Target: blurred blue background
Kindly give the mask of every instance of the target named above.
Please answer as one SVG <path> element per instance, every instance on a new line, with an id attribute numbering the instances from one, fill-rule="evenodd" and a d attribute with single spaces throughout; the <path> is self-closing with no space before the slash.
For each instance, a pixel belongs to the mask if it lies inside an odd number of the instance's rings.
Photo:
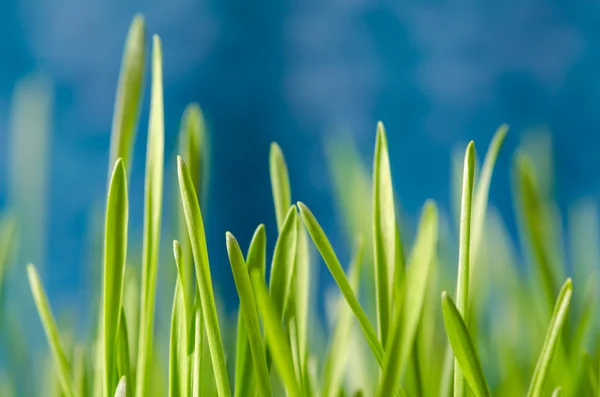
<path id="1" fill-rule="evenodd" d="M 451 150 L 473 138 L 482 156 L 496 128 L 504 121 L 512 126 L 492 183 L 491 202 L 499 208 L 514 232 L 510 185 L 510 160 L 524 130 L 543 129 L 550 132 L 553 142 L 556 196 L 561 209 L 585 195 L 599 197 L 600 105 L 600 3 L 591 1 L 511 0 L 501 2 L 467 1 L 313 0 L 250 3 L 236 0 L 105 1 L 89 0 L 4 0 L 0 6 L 0 209 L 11 206 L 10 188 L 15 182 L 10 170 L 11 99 L 19 81 L 33 75 L 41 77 L 51 92 L 49 114 L 32 112 L 31 122 L 47 117 L 50 122 L 47 159 L 31 151 L 32 159 L 19 159 L 21 175 L 46 175 L 44 217 L 36 231 L 44 242 L 36 249 L 23 248 L 23 260 L 43 263 L 50 292 L 65 298 L 82 295 L 87 275 L 82 264 L 89 260 L 89 230 L 105 193 L 110 129 L 120 61 L 129 23 L 136 12 L 145 14 L 148 33 L 158 33 L 163 41 L 164 61 L 166 149 L 165 213 L 173 213 L 175 192 L 175 144 L 184 105 L 194 100 L 202 105 L 210 132 L 210 189 L 204 212 L 214 276 L 225 296 L 235 293 L 226 257 L 224 233 L 230 229 L 246 247 L 257 224 L 266 223 L 270 244 L 274 244 L 275 225 L 268 171 L 269 142 L 277 141 L 285 152 L 291 176 L 293 199 L 307 202 L 344 257 L 348 257 L 326 161 L 325 140 L 346 133 L 354 138 L 366 163 L 370 168 L 377 120 L 383 120 L 388 132 L 394 180 L 403 210 L 415 217 L 425 199 L 432 197 L 450 212 Z M 146 87 L 130 190 L 132 246 L 141 245 L 143 175 L 149 86 Z M 164 232 L 174 221 L 167 217 Z M 165 232 L 167 243 L 173 236 Z"/>

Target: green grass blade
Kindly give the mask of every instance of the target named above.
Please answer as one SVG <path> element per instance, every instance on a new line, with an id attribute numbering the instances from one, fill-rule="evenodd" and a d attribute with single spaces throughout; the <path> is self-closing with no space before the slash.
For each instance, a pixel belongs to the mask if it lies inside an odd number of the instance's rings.
<path id="1" fill-rule="evenodd" d="M 198 303 L 195 312 L 194 335 L 194 348 L 192 368 L 192 397 L 200 397 L 202 393 L 203 360 L 202 360 L 204 352 L 204 323 L 201 308 L 199 302 Z"/>
<path id="2" fill-rule="evenodd" d="M 269 286 L 270 295 L 280 316 L 282 317 L 291 299 L 291 282 L 296 258 L 297 240 L 297 213 L 296 206 L 291 206 L 287 212 L 281 231 L 278 237 L 274 251 Z"/>
<path id="3" fill-rule="evenodd" d="M 287 166 L 281 149 L 277 143 L 273 142 L 271 145 L 269 160 L 270 166 L 270 173 L 271 183 L 278 229 L 280 231 L 282 230 L 286 214 L 291 205 L 291 192 Z"/>
<path id="4" fill-rule="evenodd" d="M 472 391 L 476 397 L 489 397 L 490 393 L 478 356 L 464 321 L 460 313 L 449 295 L 444 291 L 442 294 L 442 309 L 445 328 L 456 359 Z"/>
<path id="5" fill-rule="evenodd" d="M 74 381 L 74 388 L 78 396 L 86 396 L 90 395 L 91 391 L 90 387 L 89 366 L 87 358 L 84 347 L 79 344 L 74 352 L 74 356 L 73 360 L 72 369 Z"/>
<path id="6" fill-rule="evenodd" d="M 426 294 L 431 266 L 435 259 L 438 229 L 437 206 L 431 201 L 426 203 L 423 210 L 416 240 L 409 262 L 409 266 L 406 277 L 405 294 L 402 299 L 396 306 L 390 342 L 386 349 L 386 359 L 384 365 L 378 394 L 383 397 L 394 395 L 398 389 L 403 373 L 406 368 L 412 349 Z"/>
<path id="7" fill-rule="evenodd" d="M 131 161 L 143 93 L 143 83 L 145 71 L 146 52 L 145 43 L 146 39 L 144 18 L 140 15 L 136 15 L 130 26 L 122 60 L 114 111 L 111 135 L 109 170 L 110 177 L 115 164 L 120 157 L 123 161 L 128 174 L 131 168 Z"/>
<path id="8" fill-rule="evenodd" d="M 471 141 L 467 147 L 464 160 L 462 197 L 461 202 L 460 231 L 457 291 L 457 308 L 460 314 L 466 319 L 468 311 L 468 302 L 470 266 L 471 213 L 473 185 L 475 160 L 475 152 L 474 143 Z M 455 360 L 454 371 L 454 397 L 464 397 L 466 393 L 465 381 L 458 360 Z"/>
<path id="9" fill-rule="evenodd" d="M 293 281 L 295 306 L 294 311 L 294 318 L 297 335 L 298 365 L 302 381 L 304 391 L 310 390 L 310 383 L 309 374 L 307 366 L 308 354 L 308 332 L 309 310 L 311 266 L 307 232 L 301 219 L 297 219 L 297 243 L 295 270 Z"/>
<path id="10" fill-rule="evenodd" d="M 37 272 L 34 266 L 30 264 L 27 267 L 29 281 L 34 299 L 45 331 L 56 366 L 56 370 L 63 392 L 66 397 L 75 397 L 74 384 L 71 376 L 69 363 L 61 342 L 60 335 L 45 292 Z"/>
<path id="11" fill-rule="evenodd" d="M 328 351 L 324 361 L 321 396 L 326 397 L 337 397 L 346 369 L 348 346 L 353 317 L 352 312 L 344 297 L 340 296 L 337 309 L 338 317 Z M 364 240 L 358 237 L 355 244 L 354 253 L 349 267 L 348 276 L 349 282 L 355 294 L 359 294 L 361 268 L 362 266 L 364 251 Z"/>
<path id="12" fill-rule="evenodd" d="M 187 363 L 186 349 L 185 324 L 185 312 L 183 290 L 179 277 L 176 283 L 172 309 L 170 335 L 169 350 L 169 397 L 183 397 L 188 396 L 189 389 L 186 387 L 187 373 L 186 375 Z"/>
<path id="13" fill-rule="evenodd" d="M 551 397 L 560 397 L 562 394 L 562 387 L 558 387 L 554 389 L 551 395 Z"/>
<path id="14" fill-rule="evenodd" d="M 127 383 L 126 378 L 124 375 L 120 380 L 117 386 L 116 391 L 114 395 L 114 397 L 126 397 L 127 395 Z"/>
<path id="15" fill-rule="evenodd" d="M 105 234 L 104 259 L 103 320 L 104 390 L 105 396 L 112 396 L 118 382 L 116 367 L 116 345 L 118 333 L 118 323 L 122 304 L 123 286 L 127 248 L 128 212 L 128 198 L 126 172 L 122 160 L 117 160 L 111 181 L 107 201 Z"/>
<path id="16" fill-rule="evenodd" d="M 17 236 L 17 224 L 15 219 L 10 214 L 0 220 L 0 313 L 4 313 L 5 290 L 6 286 L 6 279 L 9 268 L 9 260 L 16 244 Z M 0 316 L 0 328 L 3 324 L 4 320 Z"/>
<path id="17" fill-rule="evenodd" d="M 260 395 L 267 397 L 272 395 L 271 388 L 267 366 L 263 340 L 262 339 L 259 319 L 249 274 L 240 248 L 235 238 L 231 233 L 227 233 L 227 246 L 229 258 L 236 286 L 240 300 L 240 308 L 244 322 L 254 365 L 253 371 L 255 375 L 256 384 Z"/>
<path id="18" fill-rule="evenodd" d="M 185 276 L 184 261 L 182 250 L 178 241 L 174 239 L 173 246 L 174 256 L 178 274 L 181 285 L 183 297 L 184 317 L 186 340 L 186 351 L 188 355 L 192 354 L 194 349 L 193 318 L 193 299 L 191 295 L 192 288 L 187 285 L 188 281 Z"/>
<path id="19" fill-rule="evenodd" d="M 293 397 L 300 396 L 300 388 L 297 381 L 294 368 L 292 354 L 285 334 L 281 326 L 281 322 L 276 308 L 258 271 L 253 271 L 251 274 L 253 290 L 256 298 L 256 303 L 262 318 L 266 341 L 276 370 L 284 384 L 288 396 Z"/>
<path id="20" fill-rule="evenodd" d="M 122 308 L 119 321 L 119 327 L 117 345 L 117 371 L 118 375 L 127 378 L 132 379 L 131 374 L 131 369 L 129 353 L 129 346 L 127 321 L 125 312 Z M 126 384 L 127 394 L 133 397 L 133 386 L 131 381 Z"/>
<path id="21" fill-rule="evenodd" d="M 373 239 L 377 320 L 378 330 L 382 345 L 386 346 L 390 324 L 391 304 L 391 281 L 394 275 L 396 248 L 396 226 L 393 190 L 386 133 L 383 124 L 379 122 L 377 128 L 377 135 L 374 162 L 373 187 Z"/>
<path id="22" fill-rule="evenodd" d="M 164 118 L 162 64 L 162 50 L 159 36 L 153 35 L 151 103 L 148 134 L 145 185 L 144 230 L 142 267 L 142 279 L 141 306 L 138 341 L 137 374 L 137 387 L 138 397 L 145 396 L 152 356 L 157 267 L 159 249 L 163 187 L 164 151 Z"/>
<path id="23" fill-rule="evenodd" d="M 333 277 L 356 317 L 363 331 L 364 336 L 380 366 L 384 364 L 384 351 L 375 331 L 352 289 L 352 288 L 346 277 L 343 269 L 330 243 L 321 227 L 312 213 L 303 203 L 298 202 L 298 207 L 304 223 L 314 243 L 321 255 Z"/>
<path id="24" fill-rule="evenodd" d="M 538 397 L 542 395 L 543 387 L 550 365 L 551 361 L 559 339 L 559 335 L 567 316 L 573 291 L 572 283 L 571 279 L 567 279 L 562 288 L 556 301 L 553 314 L 547 332 L 542 349 L 535 368 L 528 392 L 528 397 Z"/>
<path id="25" fill-rule="evenodd" d="M 225 362 L 225 356 L 218 321 L 217 313 L 212 284 L 202 216 L 193 183 L 186 165 L 182 159 L 178 156 L 178 174 L 181 197 L 183 206 L 196 269 L 196 275 L 205 328 L 219 396 L 222 397 L 231 395 Z"/>

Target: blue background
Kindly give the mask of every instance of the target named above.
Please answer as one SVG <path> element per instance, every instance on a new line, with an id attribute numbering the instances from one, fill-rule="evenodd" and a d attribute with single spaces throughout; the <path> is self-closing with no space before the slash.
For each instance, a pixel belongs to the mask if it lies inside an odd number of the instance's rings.
<path id="1" fill-rule="evenodd" d="M 591 1 L 511 0 L 500 2 L 470 1 L 325 0 L 248 2 L 235 0 L 180 0 L 136 2 L 79 0 L 4 0 L 0 4 L 0 205 L 9 207 L 7 152 L 10 121 L 10 98 L 18 80 L 40 72 L 52 81 L 52 108 L 46 205 L 47 217 L 44 263 L 51 294 L 69 297 L 80 295 L 85 280 L 86 236 L 93 210 L 103 203 L 113 103 L 122 50 L 129 23 L 136 12 L 145 14 L 148 32 L 162 36 L 164 64 L 167 172 L 165 182 L 165 213 L 173 209 L 175 142 L 184 105 L 194 100 L 202 105 L 210 131 L 211 167 L 209 195 L 205 215 L 214 277 L 226 295 L 235 294 L 226 258 L 224 232 L 230 229 L 246 247 L 257 223 L 266 223 L 271 245 L 275 237 L 275 224 L 268 173 L 268 153 L 271 140 L 281 143 L 290 169 L 293 197 L 309 204 L 340 251 L 345 251 L 327 169 L 324 142 L 327 136 L 341 132 L 352 135 L 369 167 L 374 145 L 376 120 L 383 120 L 387 127 L 395 185 L 404 211 L 415 216 L 426 198 L 433 198 L 450 210 L 450 155 L 455 145 L 474 139 L 481 155 L 498 125 L 506 121 L 512 126 L 493 181 L 490 199 L 513 224 L 510 184 L 511 156 L 525 130 L 545 127 L 552 135 L 557 199 L 561 209 L 585 195 L 599 197 L 600 72 L 600 3 Z M 139 245 L 143 202 L 143 173 L 148 101 L 146 96 L 136 147 L 130 194 L 132 243 Z M 173 222 L 166 218 L 164 231 Z"/>

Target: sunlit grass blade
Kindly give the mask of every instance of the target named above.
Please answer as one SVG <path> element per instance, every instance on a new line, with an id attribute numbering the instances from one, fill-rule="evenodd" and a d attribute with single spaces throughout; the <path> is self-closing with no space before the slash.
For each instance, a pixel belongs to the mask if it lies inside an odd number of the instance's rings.
<path id="1" fill-rule="evenodd" d="M 377 128 L 377 135 L 374 159 L 373 184 L 373 242 L 376 298 L 378 332 L 383 346 L 387 345 L 387 336 L 390 326 L 391 302 L 391 282 L 394 276 L 394 269 L 396 245 L 396 226 L 393 190 L 386 133 L 383 124 L 379 122 Z"/>
<path id="2" fill-rule="evenodd" d="M 308 353 L 308 332 L 309 310 L 309 302 L 311 290 L 310 286 L 311 266 L 307 232 L 302 221 L 298 217 L 297 222 L 297 245 L 295 263 L 295 271 L 293 279 L 294 307 L 294 317 L 295 327 L 297 331 L 297 343 L 298 357 L 297 364 L 302 380 L 303 390 L 308 393 L 310 386 L 309 372 L 307 367 Z"/>
<path id="3" fill-rule="evenodd" d="M 537 184 L 532 161 L 525 153 L 519 153 L 515 158 L 515 168 L 519 199 L 520 211 L 523 220 L 525 232 L 527 236 L 538 271 L 536 275 L 540 278 L 546 301 L 548 306 L 548 311 L 552 307 L 555 295 L 559 285 L 554 272 L 544 238 L 544 231 L 543 233 L 546 205 L 543 200 Z"/>
<path id="4" fill-rule="evenodd" d="M 356 317 L 363 331 L 364 336 L 380 366 L 384 364 L 384 351 L 380 341 L 367 316 L 353 291 L 351 286 L 346 277 L 343 269 L 330 243 L 321 227 L 312 213 L 303 203 L 298 202 L 298 207 L 304 223 L 314 243 L 321 255 L 342 293 Z"/>
<path id="5" fill-rule="evenodd" d="M 103 325 L 104 393 L 107 397 L 113 395 L 115 389 L 118 382 L 116 367 L 116 354 L 118 330 L 118 323 L 122 304 L 123 286 L 127 248 L 128 214 L 128 197 L 126 172 L 122 160 L 117 160 L 111 181 L 107 201 L 104 254 L 103 312 L 102 316 Z"/>
<path id="6" fill-rule="evenodd" d="M 254 366 L 255 381 L 260 395 L 267 397 L 272 395 L 271 388 L 267 366 L 263 340 L 262 340 L 260 324 L 256 305 L 249 275 L 241 250 L 237 242 L 232 234 L 227 233 L 227 246 L 229 258 L 236 286 L 240 300 L 240 307 L 249 343 Z"/>
<path id="7" fill-rule="evenodd" d="M 276 308 L 272 301 L 265 284 L 258 271 L 252 271 L 251 275 L 252 281 L 252 285 L 258 309 L 263 321 L 263 326 L 268 347 L 275 367 L 285 387 L 288 396 L 295 397 L 300 396 L 300 389 L 294 368 L 292 354 L 285 334 L 281 326 L 281 322 Z"/>
<path id="8" fill-rule="evenodd" d="M 157 268 L 160 235 L 163 188 L 164 150 L 164 118 L 162 64 L 162 50 L 159 36 L 153 35 L 152 62 L 152 75 L 151 98 L 146 159 L 143 256 L 142 261 L 142 279 L 141 306 L 138 341 L 137 374 L 137 397 L 142 397 L 146 395 L 147 378 L 152 355 Z"/>
<path id="9" fill-rule="evenodd" d="M 562 394 L 562 387 L 558 386 L 560 387 L 555 388 L 552 393 L 551 396 L 552 397 L 560 397 Z"/>
<path id="10" fill-rule="evenodd" d="M 184 397 L 188 396 L 189 390 L 187 387 L 187 367 L 186 346 L 185 313 L 183 290 L 179 277 L 176 283 L 171 318 L 170 338 L 169 349 L 169 397 Z"/>
<path id="11" fill-rule="evenodd" d="M 323 397 L 337 397 L 341 386 L 346 367 L 349 337 L 353 318 L 352 312 L 344 297 L 340 296 L 338 300 L 337 313 L 337 320 L 328 351 L 324 361 L 321 395 Z M 355 245 L 354 252 L 348 272 L 348 276 L 349 282 L 355 294 L 359 294 L 361 270 L 364 252 L 364 240 L 358 237 Z"/>
<path id="12" fill-rule="evenodd" d="M 58 328 L 55 321 L 44 289 L 37 272 L 34 266 L 31 264 L 27 266 L 29 281 L 34 299 L 47 337 L 56 367 L 56 371 L 63 391 L 66 397 L 75 397 L 74 384 L 71 376 L 69 363 L 61 341 Z"/>
<path id="13" fill-rule="evenodd" d="M 280 316 L 283 316 L 288 305 L 291 299 L 291 282 L 296 259 L 297 241 L 297 213 L 296 206 L 291 206 L 288 211 L 275 246 L 271 271 L 269 286 L 270 295 Z"/>
<path id="14" fill-rule="evenodd" d="M 129 353 L 129 342 L 127 321 L 125 312 L 122 308 L 119 321 L 119 327 L 117 343 L 117 371 L 118 375 L 127 378 L 132 379 L 131 374 L 132 374 L 131 369 Z M 127 392 L 128 395 L 133 396 L 133 387 L 132 382 L 128 382 L 126 386 Z"/>
<path id="15" fill-rule="evenodd" d="M 178 174 L 181 197 L 193 253 L 196 271 L 197 282 L 204 321 L 208 344 L 211 355 L 218 393 L 220 397 L 231 395 L 225 360 L 223 345 L 220 332 L 210 272 L 203 221 L 199 205 L 193 183 L 184 161 L 178 156 Z"/>
<path id="16" fill-rule="evenodd" d="M 270 176 L 278 230 L 282 230 L 286 214 L 291 205 L 291 192 L 287 166 L 281 149 L 277 143 L 273 142 L 271 145 L 269 160 L 270 166 Z"/>
<path id="17" fill-rule="evenodd" d="M 144 17 L 136 14 L 130 26 L 124 51 L 115 102 L 111 135 L 109 170 L 109 177 L 118 158 L 123 160 L 127 173 L 130 171 L 132 155 L 143 93 L 143 83 L 145 71 L 146 53 L 146 38 Z"/>
<path id="18" fill-rule="evenodd" d="M 185 347 L 186 349 L 187 355 L 192 355 L 194 347 L 193 320 L 193 298 L 190 294 L 192 290 L 187 284 L 191 280 L 187 280 L 184 274 L 184 260 L 182 250 L 179 243 L 176 239 L 173 243 L 174 256 L 178 274 L 179 281 L 181 285 L 184 311 L 184 317 L 186 341 Z"/>
<path id="19" fill-rule="evenodd" d="M 434 202 L 430 201 L 425 204 L 423 210 L 416 240 L 409 262 L 403 296 L 401 302 L 397 302 L 392 330 L 389 343 L 386 347 L 386 359 L 384 363 L 379 390 L 379 395 L 382 397 L 394 395 L 400 384 L 400 380 L 407 365 L 413 346 L 418 324 L 420 319 L 429 279 L 430 269 L 435 259 L 438 230 L 437 208 Z"/>
<path id="20" fill-rule="evenodd" d="M 454 353 L 457 362 L 472 391 L 476 397 L 488 397 L 491 395 L 474 345 L 471 339 L 464 321 L 460 313 L 449 295 L 445 291 L 442 294 L 442 308 L 444 321 L 446 332 Z"/>
<path id="21" fill-rule="evenodd" d="M 114 395 L 114 397 L 126 397 L 127 395 L 127 383 L 126 378 L 124 375 L 120 380 L 117 386 L 116 391 Z"/>
<path id="22" fill-rule="evenodd" d="M 204 349 L 204 322 L 200 305 L 198 298 L 195 310 L 194 336 L 194 351 L 192 361 L 192 375 L 191 373 L 192 381 L 192 397 L 200 397 L 202 394 L 203 359 Z"/>
<path id="23" fill-rule="evenodd" d="M 458 272 L 457 291 L 456 295 L 458 312 L 464 316 L 465 322 L 469 322 L 467 318 L 469 297 L 470 255 L 471 225 L 471 215 L 473 184 L 475 161 L 475 152 L 474 143 L 471 141 L 467 147 L 464 160 L 460 224 L 459 249 Z M 455 360 L 454 371 L 454 397 L 462 397 L 466 395 L 466 387 L 463 375 L 458 360 Z"/>
<path id="24" fill-rule="evenodd" d="M 542 349 L 535 368 L 528 392 L 528 397 L 537 397 L 541 396 L 546 378 L 554 352 L 556 349 L 562 327 L 568 314 L 571 299 L 573 291 L 572 283 L 571 279 L 567 279 L 560 291 L 554 307 L 554 311 L 547 332 Z"/>

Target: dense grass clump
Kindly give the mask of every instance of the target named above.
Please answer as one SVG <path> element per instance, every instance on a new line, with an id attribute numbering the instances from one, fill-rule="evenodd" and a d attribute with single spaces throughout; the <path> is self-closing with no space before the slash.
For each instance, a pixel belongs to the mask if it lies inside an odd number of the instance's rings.
<path id="1" fill-rule="evenodd" d="M 487 202 L 493 171 L 508 129 L 502 125 L 496 133 L 479 170 L 473 141 L 461 156 L 461 177 L 457 178 L 459 209 L 456 242 L 447 217 L 432 200 L 425 202 L 413 237 L 401 216 L 392 183 L 386 132 L 382 123 L 377 126 L 372 181 L 350 147 L 336 146 L 331 152 L 332 171 L 353 250 L 350 266 L 344 267 L 313 212 L 302 202 L 293 203 L 287 167 L 281 147 L 273 143 L 269 160 L 277 238 L 273 253 L 267 253 L 266 227 L 259 225 L 245 254 L 231 232 L 224 237 L 240 305 L 236 320 L 220 310 L 213 286 L 201 206 L 205 192 L 207 147 L 203 117 L 198 105 L 190 105 L 183 115 L 177 160 L 178 206 L 176 211 L 165 211 L 178 222 L 174 236 L 161 236 L 164 156 L 164 135 L 161 43 L 157 35 L 152 39 L 150 116 L 146 157 L 143 243 L 137 256 L 128 251 L 128 216 L 130 203 L 128 196 L 128 179 L 143 87 L 146 40 L 143 18 L 135 17 L 127 39 L 115 105 L 104 226 L 103 271 L 100 306 L 92 315 L 95 333 L 87 338 L 62 337 L 35 266 L 27 265 L 31 289 L 50 348 L 57 388 L 42 380 L 34 389 L 41 395 L 74 397 L 151 396 L 309 396 L 486 396 L 599 395 L 598 328 L 596 319 L 597 261 L 594 238 L 588 246 L 577 237 L 597 233 L 593 205 L 575 207 L 569 226 L 573 236 L 570 248 L 573 265 L 567 268 L 558 232 L 562 229 L 548 191 L 539 181 L 534 161 L 523 149 L 514 158 L 515 199 L 523 251 L 531 258 L 521 266 L 502 222 Z M 327 297 L 328 319 L 324 324 L 314 313 L 315 268 L 323 261 L 336 284 Z M 159 266 L 171 268 L 175 278 L 173 299 L 167 304 L 156 299 Z M 15 233 L 15 221 L 8 217 L 0 226 L 0 280 Z M 165 307 L 171 307 L 168 335 L 157 332 L 156 314 Z M 172 260 L 163 260 L 158 249 L 163 238 L 174 237 Z M 132 256 L 141 258 L 141 266 L 129 268 Z M 575 283 L 565 274 L 574 274 Z"/>

